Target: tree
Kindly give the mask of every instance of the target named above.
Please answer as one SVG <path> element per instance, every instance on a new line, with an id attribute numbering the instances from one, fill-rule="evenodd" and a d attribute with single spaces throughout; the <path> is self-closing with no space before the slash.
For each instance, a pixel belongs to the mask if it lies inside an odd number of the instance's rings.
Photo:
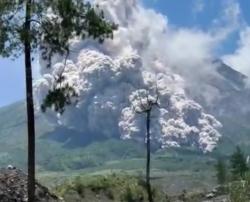
<path id="1" fill-rule="evenodd" d="M 227 175 L 226 166 L 224 160 L 223 161 L 220 157 L 220 160 L 219 158 L 215 167 L 216 171 L 216 175 L 218 184 L 223 185 L 226 183 Z"/>
<path id="2" fill-rule="evenodd" d="M 32 61 L 34 55 L 40 52 L 43 59 L 48 61 L 48 69 L 51 65 L 51 60 L 54 54 L 64 55 L 68 55 L 70 51 L 69 39 L 76 37 L 84 39 L 87 37 L 92 37 L 102 43 L 104 39 L 113 37 L 113 30 L 117 27 L 112 23 L 106 21 L 102 11 L 97 11 L 90 3 L 86 3 L 82 0 L 0 0 L 0 56 L 5 57 L 10 57 L 14 59 L 23 55 L 24 52 L 25 65 L 26 87 L 27 120 L 28 136 L 28 198 L 30 202 L 36 201 L 34 197 L 35 189 L 35 128 L 34 111 L 32 85 Z M 65 100 L 68 93 L 73 91 L 68 85 L 62 90 L 52 91 L 53 97 L 60 97 L 60 108 Z"/>
<path id="3" fill-rule="evenodd" d="M 248 170 L 249 169 L 247 164 L 245 155 L 240 148 L 240 147 L 237 146 L 236 150 L 232 155 L 230 160 L 231 164 L 231 169 L 232 177 L 235 179 L 244 179 L 245 177 L 245 175 Z"/>
<path id="4" fill-rule="evenodd" d="M 150 132 L 151 124 L 151 113 L 153 108 L 155 107 L 159 107 L 159 101 L 158 103 L 159 97 L 158 90 L 156 87 L 156 94 L 155 96 L 151 96 L 149 95 L 149 91 L 141 90 L 137 91 L 139 100 L 139 106 L 133 106 L 134 111 L 139 114 L 146 114 L 146 138 L 146 146 L 147 150 L 146 161 L 146 185 L 148 197 L 149 202 L 153 202 L 152 189 L 151 190 L 150 176 L 150 172 L 151 152 L 151 130 Z M 144 100 L 143 98 L 144 96 Z"/>

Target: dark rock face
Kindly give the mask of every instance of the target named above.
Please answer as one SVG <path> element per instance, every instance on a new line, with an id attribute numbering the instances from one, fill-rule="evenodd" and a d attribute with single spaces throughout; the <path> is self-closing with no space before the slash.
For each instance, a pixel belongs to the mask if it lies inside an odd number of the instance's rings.
<path id="1" fill-rule="evenodd" d="M 246 84 L 246 80 L 249 79 L 245 75 L 235 70 L 229 66 L 224 63 L 223 61 L 219 60 L 215 60 L 214 63 L 217 67 L 217 71 L 224 79 L 240 89 L 244 89 Z"/>
<path id="2" fill-rule="evenodd" d="M 21 170 L 15 169 L 0 169 L 0 201 L 3 202 L 24 202 L 28 201 L 27 194 L 27 175 L 23 172 Z M 36 186 L 36 202 L 59 202 L 59 200 L 55 195 L 51 194 L 47 188 L 37 183 Z"/>

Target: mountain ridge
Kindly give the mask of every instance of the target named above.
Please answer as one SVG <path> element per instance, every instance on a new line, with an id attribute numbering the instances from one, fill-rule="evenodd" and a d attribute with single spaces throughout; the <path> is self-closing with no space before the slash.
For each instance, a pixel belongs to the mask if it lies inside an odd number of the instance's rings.
<path id="1" fill-rule="evenodd" d="M 13 159 L 17 160 L 21 156 L 25 157 L 26 153 L 26 121 L 25 104 L 22 100 L 11 105 L 0 108 L 0 158 L 0 163 L 6 161 L 13 161 Z M 37 140 L 38 148 L 44 149 L 46 150 L 46 146 L 50 147 L 56 151 L 54 155 L 64 155 L 65 151 L 73 151 L 72 155 L 78 148 L 84 148 L 96 141 L 101 143 L 103 140 L 105 143 L 105 138 L 103 139 L 97 136 L 95 137 L 89 137 L 88 134 L 81 133 L 65 127 L 57 127 L 46 120 L 42 115 L 36 116 L 36 122 Z M 205 110 L 214 115 L 221 121 L 224 126 L 220 131 L 223 135 L 221 140 L 219 143 L 217 151 L 223 155 L 227 155 L 234 150 L 234 147 L 239 144 L 243 146 L 248 152 L 247 148 L 250 144 L 250 126 L 248 128 L 246 115 L 240 111 L 236 113 L 232 112 L 228 113 L 223 113 L 214 107 L 206 107 Z M 223 110 L 230 110 L 231 105 L 229 101 L 234 102 L 231 98 L 230 92 L 227 98 L 223 98 L 224 100 L 217 103 L 217 108 L 223 108 Z M 233 99 L 238 99 L 239 105 L 240 106 L 242 97 L 246 99 L 249 98 L 243 94 L 249 89 L 242 88 L 238 96 Z M 234 78 L 241 78 L 246 79 L 246 77 L 229 69 L 230 74 L 233 73 L 237 76 L 233 77 L 229 77 L 229 80 L 234 80 Z M 223 66 L 224 69 L 230 67 L 226 66 Z M 45 159 L 42 157 L 38 157 L 38 159 Z M 226 72 L 224 76 L 229 75 Z M 226 105 L 222 104 L 226 101 Z M 50 151 L 45 151 L 49 153 Z M 49 159 L 50 154 L 48 154 Z"/>

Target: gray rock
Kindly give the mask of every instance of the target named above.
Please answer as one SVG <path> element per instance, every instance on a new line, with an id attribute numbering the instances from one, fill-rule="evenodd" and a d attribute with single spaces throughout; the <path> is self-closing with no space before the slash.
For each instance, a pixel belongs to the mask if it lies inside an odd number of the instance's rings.
<path id="1" fill-rule="evenodd" d="M 7 169 L 0 169 L 0 201 L 3 202 L 24 202 L 28 201 L 27 194 L 27 176 L 24 172 L 13 167 L 8 166 Z M 54 194 L 50 193 L 48 189 L 38 183 L 36 183 L 36 192 L 35 194 L 36 198 L 36 202 L 58 202 L 60 201 Z"/>

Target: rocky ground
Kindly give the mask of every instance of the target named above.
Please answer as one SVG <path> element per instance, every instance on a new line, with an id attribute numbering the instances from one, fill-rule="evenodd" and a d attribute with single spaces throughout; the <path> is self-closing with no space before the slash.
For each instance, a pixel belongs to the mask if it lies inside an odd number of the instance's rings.
<path id="1" fill-rule="evenodd" d="M 3 202 L 24 202 L 28 201 L 27 194 L 27 175 L 23 172 L 20 170 L 13 168 L 7 168 L 5 169 L 0 169 L 0 201 Z M 47 188 L 37 183 L 36 186 L 36 202 L 58 202 L 59 200 L 55 195 L 51 194 Z"/>
<path id="2" fill-rule="evenodd" d="M 229 196 L 226 191 L 225 193 L 225 188 L 221 187 L 217 186 L 219 187 L 216 187 L 211 191 L 207 193 L 190 193 L 184 192 L 181 194 L 177 196 L 170 197 L 169 201 L 172 202 L 230 202 Z"/>
<path id="3" fill-rule="evenodd" d="M 223 196 L 218 196 L 211 198 L 204 199 L 202 202 L 230 202 L 229 196 L 227 195 L 221 195 Z"/>
<path id="4" fill-rule="evenodd" d="M 220 197 L 216 197 L 212 199 L 201 201 L 204 202 L 230 202 L 229 198 L 227 197 L 229 196 L 218 196 Z"/>
<path id="5" fill-rule="evenodd" d="M 220 190 L 220 187 L 215 187 L 217 188 L 214 188 L 211 192 L 206 194 L 204 198 L 206 198 L 201 202 L 230 202 L 229 196 L 225 194 L 225 192 Z"/>

